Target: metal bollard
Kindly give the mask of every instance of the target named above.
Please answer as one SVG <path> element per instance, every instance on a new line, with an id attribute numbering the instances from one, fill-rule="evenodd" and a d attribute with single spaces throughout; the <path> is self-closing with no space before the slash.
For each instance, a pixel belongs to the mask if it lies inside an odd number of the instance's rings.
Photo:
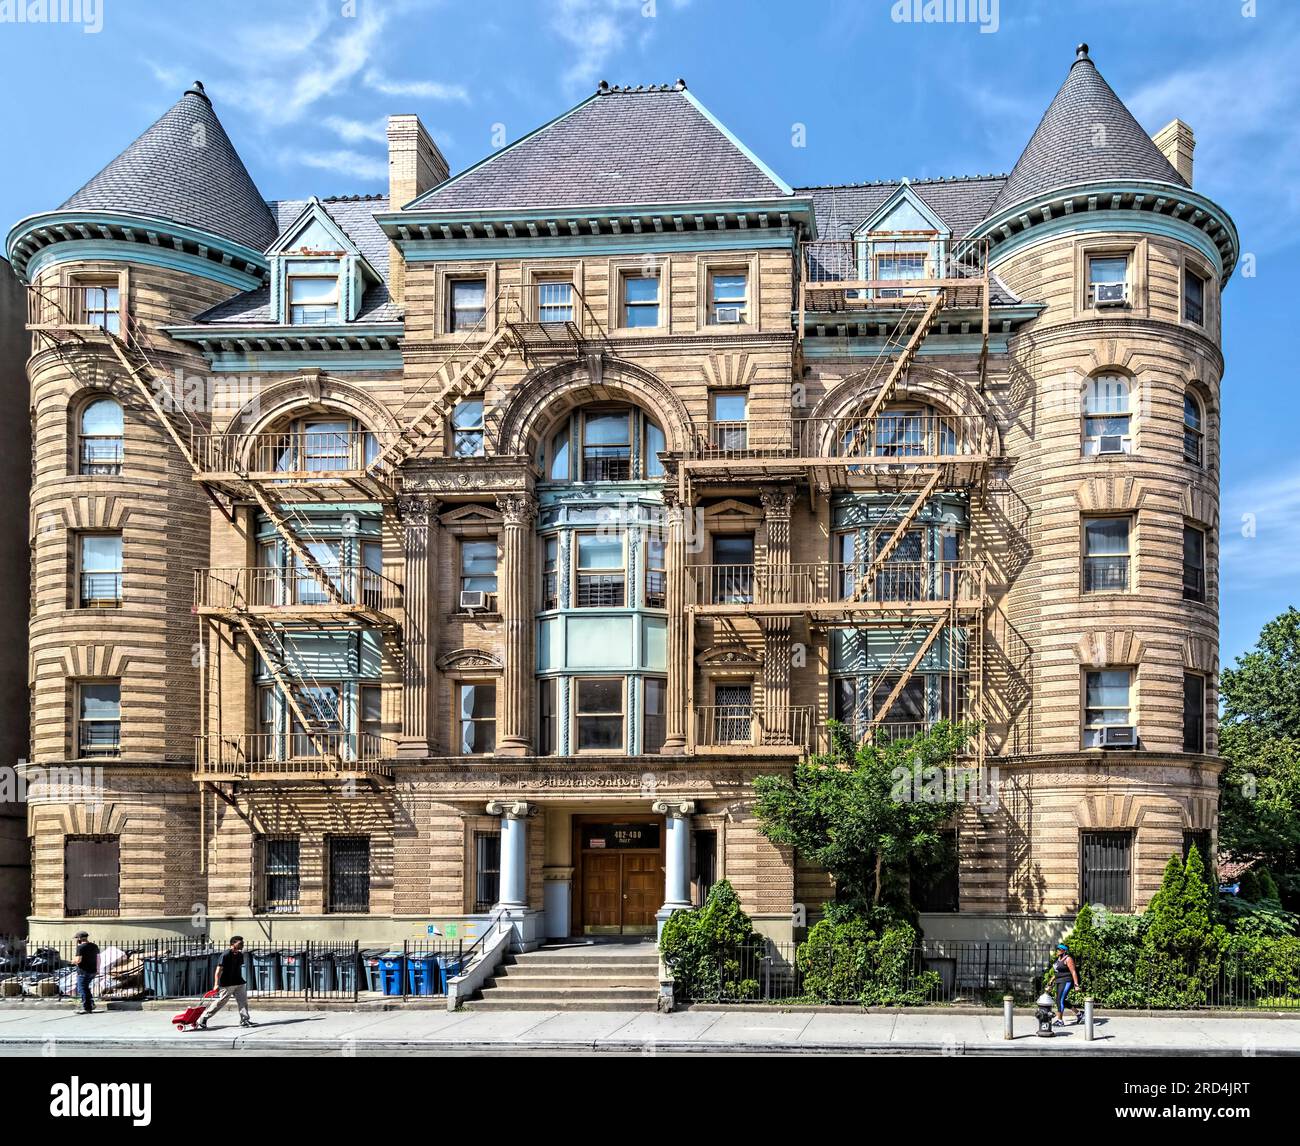
<path id="1" fill-rule="evenodd" d="M 1093 1041 L 1094 1037 L 1094 1002 L 1093 997 L 1085 997 L 1084 1011 L 1085 1023 L 1085 1041 Z"/>
<path id="2" fill-rule="evenodd" d="M 1012 1040 L 1014 1037 L 1013 1029 L 1014 1017 L 1014 999 L 1012 995 L 1005 995 L 1003 999 L 1004 1007 L 1004 1040 Z"/>

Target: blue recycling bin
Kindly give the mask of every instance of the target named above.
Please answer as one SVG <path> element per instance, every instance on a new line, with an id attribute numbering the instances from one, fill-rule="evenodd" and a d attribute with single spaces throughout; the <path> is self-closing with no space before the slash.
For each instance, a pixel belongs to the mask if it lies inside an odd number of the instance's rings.
<path id="1" fill-rule="evenodd" d="M 287 992 L 305 992 L 308 979 L 307 958 L 304 951 L 280 952 L 281 981 L 282 989 Z"/>
<path id="2" fill-rule="evenodd" d="M 445 955 L 438 958 L 442 994 L 447 993 L 449 981 L 454 977 L 462 972 L 466 961 L 463 955 Z"/>
<path id="3" fill-rule="evenodd" d="M 317 994 L 329 994 L 335 990 L 335 958 L 332 952 L 314 952 L 309 956 L 310 974 L 312 991 Z"/>
<path id="4" fill-rule="evenodd" d="M 436 953 L 421 951 L 409 953 L 408 967 L 409 994 L 417 996 L 427 996 L 440 993 L 439 959 Z"/>
<path id="5" fill-rule="evenodd" d="M 387 996 L 401 996 L 403 992 L 403 980 L 405 973 L 405 957 L 401 951 L 390 951 L 384 953 L 380 958 L 380 969 L 383 994 Z"/>
<path id="6" fill-rule="evenodd" d="M 258 951 L 250 954 L 251 973 L 247 978 L 255 991 L 265 993 L 278 992 L 281 988 L 280 951 Z"/>
<path id="7" fill-rule="evenodd" d="M 358 957 L 355 951 L 341 951 L 334 953 L 333 957 L 335 966 L 335 980 L 336 990 L 350 995 L 358 989 Z"/>

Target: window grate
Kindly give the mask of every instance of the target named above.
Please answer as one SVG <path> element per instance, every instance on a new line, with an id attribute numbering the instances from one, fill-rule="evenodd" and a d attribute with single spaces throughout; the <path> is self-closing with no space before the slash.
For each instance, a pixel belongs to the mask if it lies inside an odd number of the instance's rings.
<path id="1" fill-rule="evenodd" d="M 1117 911 L 1129 911 L 1131 906 L 1131 884 L 1132 834 L 1128 832 L 1083 832 L 1081 843 L 1082 865 L 1081 879 L 1083 903 L 1100 904 Z"/>

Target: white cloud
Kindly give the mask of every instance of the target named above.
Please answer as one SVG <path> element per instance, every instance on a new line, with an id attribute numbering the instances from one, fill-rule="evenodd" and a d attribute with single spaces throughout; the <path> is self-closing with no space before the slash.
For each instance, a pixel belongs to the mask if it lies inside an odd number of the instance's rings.
<path id="1" fill-rule="evenodd" d="M 387 157 L 369 155 L 349 149 L 337 149 L 328 151 L 298 151 L 290 153 L 288 158 L 304 166 L 345 175 L 352 179 L 371 181 L 386 181 L 388 176 Z"/>
<path id="2" fill-rule="evenodd" d="M 365 122 L 332 115 L 320 120 L 321 124 L 333 132 L 346 143 L 355 144 L 366 142 L 386 143 L 386 119 L 382 117 L 376 120 Z"/>
<path id="3" fill-rule="evenodd" d="M 1295 240 L 1289 218 L 1300 205 L 1300 122 L 1294 112 L 1300 97 L 1300 26 L 1274 22 L 1269 36 L 1241 51 L 1166 74 L 1139 89 L 1127 99 L 1129 108 L 1148 131 L 1159 129 L 1175 116 L 1190 124 L 1196 134 L 1195 185 L 1244 215 L 1240 205 L 1248 201 L 1255 209 L 1249 212 L 1269 231 L 1252 237 L 1256 251 L 1262 244 Z"/>
<path id="4" fill-rule="evenodd" d="M 417 81 L 406 81 L 390 79 L 377 69 L 373 68 L 366 72 L 363 82 L 368 87 L 375 91 L 388 96 L 392 96 L 460 102 L 468 104 L 470 100 L 468 91 L 463 85 L 443 83 L 429 80 Z"/>
<path id="5" fill-rule="evenodd" d="M 1250 482 L 1240 487 L 1226 487 L 1221 521 L 1222 557 L 1225 577 L 1234 592 L 1271 586 L 1294 588 L 1298 581 L 1297 566 L 1300 561 L 1300 467 L 1290 472 Z"/>
<path id="6" fill-rule="evenodd" d="M 657 5 L 646 5 L 645 0 L 561 0 L 553 6 L 550 28 L 574 54 L 572 61 L 563 73 L 562 80 L 565 89 L 572 94 L 577 90 L 594 86 L 598 80 L 608 77 L 601 74 L 610 59 L 624 46 L 629 32 L 635 31 L 644 35 L 657 17 Z M 645 21 L 641 26 L 633 21 Z"/>

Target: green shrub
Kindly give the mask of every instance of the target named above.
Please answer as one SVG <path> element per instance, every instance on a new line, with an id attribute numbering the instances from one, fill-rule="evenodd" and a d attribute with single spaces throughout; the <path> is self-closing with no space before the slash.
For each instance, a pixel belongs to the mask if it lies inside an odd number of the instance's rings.
<path id="1" fill-rule="evenodd" d="M 1214 921 L 1211 893 L 1200 852 L 1192 848 L 1184 865 L 1175 855 L 1169 859 L 1162 882 L 1147 911 L 1148 921 L 1137 966 L 1137 976 L 1145 991 L 1147 1006 L 1166 1008 L 1188 1008 L 1204 1005 L 1215 985 L 1228 936 L 1225 928 Z"/>
<path id="2" fill-rule="evenodd" d="M 1300 999 L 1300 937 L 1238 934 L 1230 937 L 1224 954 L 1223 972 L 1227 996 L 1223 1001 L 1262 1006 L 1295 1005 Z"/>
<path id="3" fill-rule="evenodd" d="M 715 1001 L 757 997 L 759 986 L 753 975 L 766 948 L 766 941 L 754 932 L 752 922 L 741 906 L 732 885 L 725 879 L 715 883 L 701 909 L 677 911 L 665 922 L 660 941 L 660 950 L 679 990 L 692 1001 Z"/>
<path id="4" fill-rule="evenodd" d="M 1139 980 L 1136 969 L 1147 924 L 1146 916 L 1116 915 L 1086 904 L 1078 913 L 1073 928 L 1066 938 L 1083 991 L 1073 991 L 1067 1002 L 1082 1006 L 1080 994 L 1093 996 L 1099 1005 L 1118 1008 L 1146 1005 L 1146 993 Z M 1054 995 L 1056 977 L 1051 969 L 1054 958 L 1049 962 L 1044 978 L 1044 989 Z"/>
<path id="5" fill-rule="evenodd" d="M 1300 917 L 1282 907 L 1279 901 L 1266 899 L 1250 902 L 1243 900 L 1239 896 L 1221 895 L 1219 899 L 1219 917 L 1234 935 L 1247 935 L 1279 938 L 1295 935 L 1300 928 Z"/>
<path id="6" fill-rule="evenodd" d="M 836 918 L 824 918 L 810 930 L 807 940 L 798 947 L 796 958 L 806 994 L 826 1003 L 856 1002 L 863 1005 L 921 1005 L 940 988 L 938 972 L 913 970 L 913 960 L 918 937 L 915 929 L 907 922 L 888 922 L 840 913 Z"/>

